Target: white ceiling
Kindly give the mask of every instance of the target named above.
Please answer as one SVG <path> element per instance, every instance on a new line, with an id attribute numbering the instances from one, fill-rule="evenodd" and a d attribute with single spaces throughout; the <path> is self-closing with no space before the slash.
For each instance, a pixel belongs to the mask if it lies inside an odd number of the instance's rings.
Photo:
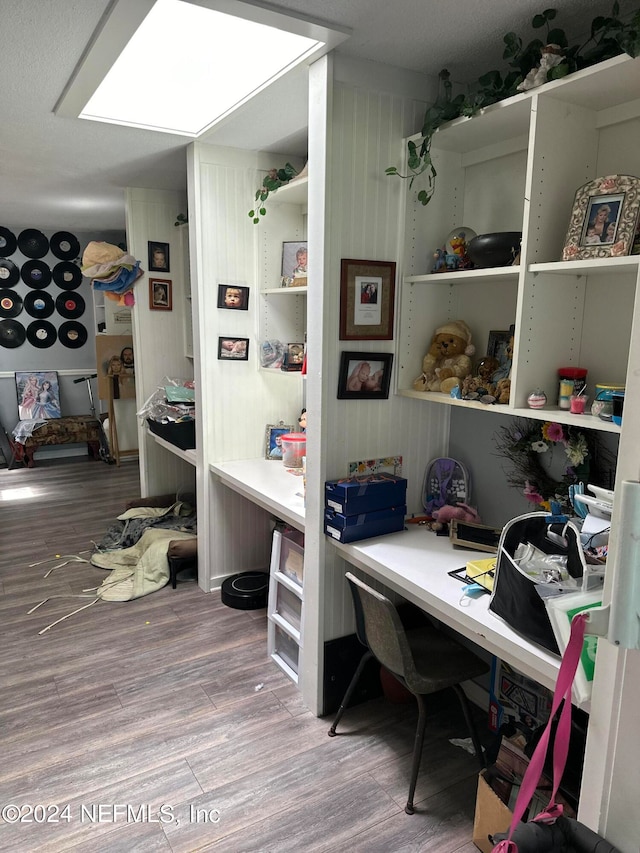
<path id="1" fill-rule="evenodd" d="M 185 137 L 56 116 L 52 111 L 109 4 L 109 0 L 8 0 L 3 4 L 2 19 L 3 44 L 0 57 L 0 225 L 17 228 L 112 230 L 124 228 L 124 188 L 128 186 L 171 189 L 186 187 L 185 150 L 190 141 Z M 341 53 L 435 76 L 445 66 L 459 82 L 472 81 L 491 68 L 505 69 L 502 54 L 502 36 L 511 29 L 527 40 L 543 33 L 530 28 L 531 17 L 545 8 L 547 0 L 281 0 L 276 0 L 275 7 L 352 29 L 352 36 L 337 50 Z M 293 108 L 293 97 L 304 96 L 304 82 L 299 73 L 263 99 L 260 111 L 248 109 L 209 134 L 208 140 L 220 144 L 275 150 L 285 154 L 304 154 L 305 136 L 298 117 L 306 115 L 306 106 Z M 557 22 L 575 40 L 588 31 L 593 16 L 609 14 L 613 0 L 556 0 Z M 638 0 L 620 0 L 622 13 L 636 9 Z M 260 140 L 253 130 L 259 126 Z"/>

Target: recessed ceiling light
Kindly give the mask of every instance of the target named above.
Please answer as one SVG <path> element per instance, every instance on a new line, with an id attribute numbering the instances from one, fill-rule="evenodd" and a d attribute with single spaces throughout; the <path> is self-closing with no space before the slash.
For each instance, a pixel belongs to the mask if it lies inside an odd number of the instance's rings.
<path id="1" fill-rule="evenodd" d="M 322 25 L 235 0 L 117 0 L 55 110 L 59 114 L 197 137 L 222 118 L 298 64 L 312 61 L 346 38 L 348 34 L 331 30 Z"/>

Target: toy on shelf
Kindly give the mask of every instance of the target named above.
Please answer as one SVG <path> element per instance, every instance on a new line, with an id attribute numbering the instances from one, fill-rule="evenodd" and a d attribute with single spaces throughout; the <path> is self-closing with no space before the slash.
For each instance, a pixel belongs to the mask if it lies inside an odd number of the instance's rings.
<path id="1" fill-rule="evenodd" d="M 449 394 L 453 388 L 460 388 L 462 380 L 471 373 L 471 361 L 470 356 L 474 354 L 475 348 L 471 342 L 471 331 L 464 321 L 458 320 L 446 323 L 435 330 L 429 349 L 423 360 L 421 375 L 414 381 L 413 388 L 417 391 L 437 391 Z"/>

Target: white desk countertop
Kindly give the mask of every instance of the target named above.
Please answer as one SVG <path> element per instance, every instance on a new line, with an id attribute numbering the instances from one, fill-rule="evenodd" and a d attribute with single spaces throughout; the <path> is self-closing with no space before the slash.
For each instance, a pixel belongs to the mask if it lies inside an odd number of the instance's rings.
<path id="1" fill-rule="evenodd" d="M 334 542 L 335 547 L 344 560 L 361 569 L 461 634 L 549 689 L 554 690 L 560 659 L 526 640 L 510 628 L 503 620 L 488 609 L 490 595 L 484 594 L 475 598 L 463 596 L 464 584 L 448 575 L 449 571 L 463 567 L 469 560 L 489 558 L 492 554 L 454 547 L 447 537 L 439 536 L 419 525 L 408 525 L 409 530 L 348 544 Z"/>

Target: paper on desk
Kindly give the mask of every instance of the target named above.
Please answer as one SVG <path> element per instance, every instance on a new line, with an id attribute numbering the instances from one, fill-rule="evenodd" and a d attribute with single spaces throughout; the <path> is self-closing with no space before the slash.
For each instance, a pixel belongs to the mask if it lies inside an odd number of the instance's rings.
<path id="1" fill-rule="evenodd" d="M 583 522 L 581 530 L 582 534 L 587 534 L 592 535 L 597 534 L 609 529 L 611 526 L 611 521 L 612 520 L 598 517 L 590 513 L 588 513 Z"/>

